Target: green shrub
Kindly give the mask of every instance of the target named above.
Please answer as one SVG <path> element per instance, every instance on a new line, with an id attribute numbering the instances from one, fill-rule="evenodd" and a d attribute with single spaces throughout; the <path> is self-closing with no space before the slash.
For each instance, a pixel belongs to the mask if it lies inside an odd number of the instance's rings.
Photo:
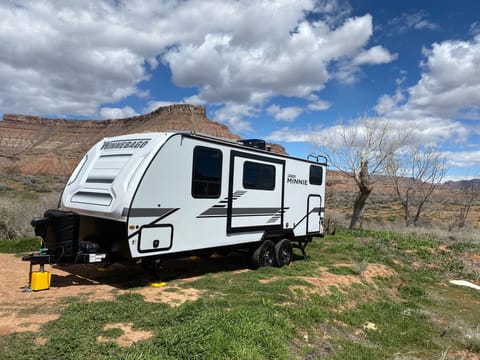
<path id="1" fill-rule="evenodd" d="M 0 240 L 0 253 L 20 253 L 27 252 L 38 251 L 41 245 L 41 240 L 36 237 L 25 237 L 12 240 Z"/>

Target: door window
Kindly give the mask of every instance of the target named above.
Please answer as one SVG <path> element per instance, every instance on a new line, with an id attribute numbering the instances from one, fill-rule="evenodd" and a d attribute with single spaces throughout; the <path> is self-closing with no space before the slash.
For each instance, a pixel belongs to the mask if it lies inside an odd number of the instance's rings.
<path id="1" fill-rule="evenodd" d="M 243 168 L 243 187 L 246 189 L 269 190 L 274 190 L 275 186 L 275 166 L 270 165 L 248 161 L 245 161 Z"/>

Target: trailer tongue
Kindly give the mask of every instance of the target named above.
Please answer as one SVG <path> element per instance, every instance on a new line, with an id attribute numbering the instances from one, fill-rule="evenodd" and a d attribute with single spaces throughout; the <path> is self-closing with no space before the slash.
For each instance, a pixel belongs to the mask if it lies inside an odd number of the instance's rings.
<path id="1" fill-rule="evenodd" d="M 35 234 L 41 237 L 43 241 L 42 247 L 43 251 L 38 254 L 34 254 L 24 257 L 24 261 L 33 261 L 38 264 L 69 263 L 96 263 L 101 262 L 107 259 L 107 254 L 100 251 L 99 245 L 88 241 L 79 241 L 79 215 L 73 212 L 69 212 L 57 210 L 47 210 L 42 218 L 34 218 L 31 223 L 35 230 Z"/>
<path id="2" fill-rule="evenodd" d="M 45 265 L 50 264 L 93 263 L 98 263 L 107 260 L 107 254 L 100 252 L 98 244 L 86 241 L 79 241 L 78 231 L 79 227 L 79 218 L 78 214 L 57 210 L 47 210 L 42 218 L 36 218 L 31 221 L 31 225 L 34 227 L 35 235 L 42 237 L 42 247 L 39 253 L 34 253 L 22 257 L 22 261 L 30 261 L 29 280 L 29 284 L 27 289 L 35 291 L 48 289 L 50 286 L 51 276 L 50 272 L 45 271 Z M 39 271 L 33 271 L 33 265 L 39 265 Z"/>

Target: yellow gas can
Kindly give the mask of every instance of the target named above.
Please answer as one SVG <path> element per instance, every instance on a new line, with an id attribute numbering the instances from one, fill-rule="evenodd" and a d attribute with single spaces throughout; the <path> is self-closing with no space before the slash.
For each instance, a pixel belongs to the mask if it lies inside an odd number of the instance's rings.
<path id="1" fill-rule="evenodd" d="M 30 286 L 33 291 L 45 290 L 50 288 L 51 278 L 51 273 L 46 271 L 35 271 L 31 272 L 31 277 Z"/>

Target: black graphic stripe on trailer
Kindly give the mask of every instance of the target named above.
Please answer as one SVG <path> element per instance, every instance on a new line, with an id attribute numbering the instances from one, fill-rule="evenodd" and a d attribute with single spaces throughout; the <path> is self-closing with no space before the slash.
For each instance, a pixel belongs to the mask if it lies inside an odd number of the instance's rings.
<path id="1" fill-rule="evenodd" d="M 127 213 L 130 218 L 139 217 L 156 217 L 156 219 L 152 221 L 148 224 L 146 224 L 147 227 L 155 224 L 169 216 L 179 210 L 181 208 L 133 208 L 129 210 L 128 208 L 124 208 L 122 212 L 122 216 L 126 216 Z M 130 238 L 137 235 L 140 231 L 136 231 L 127 237 Z"/>
<path id="2" fill-rule="evenodd" d="M 285 209 L 277 207 L 273 208 L 236 208 L 232 209 L 232 216 L 235 217 L 263 216 L 271 216 L 273 217 L 278 215 L 279 217 L 289 208 L 283 208 Z M 196 217 L 198 218 L 223 217 L 227 217 L 227 208 L 222 208 L 213 206 L 213 207 L 208 209 Z"/>

